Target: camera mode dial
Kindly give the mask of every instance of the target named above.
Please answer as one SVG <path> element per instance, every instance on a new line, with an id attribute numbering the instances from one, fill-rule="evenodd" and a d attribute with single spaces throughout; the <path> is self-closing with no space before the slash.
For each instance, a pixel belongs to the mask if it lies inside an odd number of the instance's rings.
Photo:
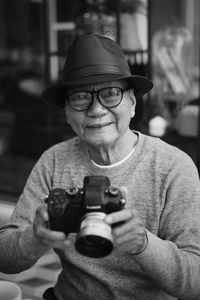
<path id="1" fill-rule="evenodd" d="M 111 188 L 110 186 L 108 190 L 109 196 L 113 197 L 111 196 L 115 197 L 118 196 L 119 192 L 120 191 L 116 188 L 111 186 Z"/>
<path id="2" fill-rule="evenodd" d="M 59 217 L 63 215 L 67 203 L 66 202 L 66 197 L 65 190 L 61 188 L 56 188 L 52 190 L 49 197 L 49 211 L 51 215 L 55 217 Z"/>
<path id="3" fill-rule="evenodd" d="M 79 189 L 74 187 L 70 188 L 66 190 L 67 195 L 72 197 L 77 195 L 79 191 Z"/>

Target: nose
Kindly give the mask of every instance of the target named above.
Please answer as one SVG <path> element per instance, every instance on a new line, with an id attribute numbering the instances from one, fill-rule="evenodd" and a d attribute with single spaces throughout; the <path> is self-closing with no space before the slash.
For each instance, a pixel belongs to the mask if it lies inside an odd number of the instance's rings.
<path id="1" fill-rule="evenodd" d="M 98 117 L 103 115 L 107 113 L 107 108 L 102 105 L 98 99 L 98 97 L 96 93 L 93 94 L 93 99 L 92 104 L 88 111 L 86 112 L 88 112 L 88 116 L 93 116 Z"/>

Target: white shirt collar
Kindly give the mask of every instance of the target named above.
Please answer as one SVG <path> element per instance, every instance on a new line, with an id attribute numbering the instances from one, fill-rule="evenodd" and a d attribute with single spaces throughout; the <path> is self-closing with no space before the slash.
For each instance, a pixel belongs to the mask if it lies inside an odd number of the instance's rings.
<path id="1" fill-rule="evenodd" d="M 95 166 L 102 169 L 104 168 L 108 169 L 109 167 L 109 169 L 113 168 L 122 164 L 131 157 L 135 150 L 136 146 L 136 144 L 134 147 L 128 155 L 123 158 L 123 159 L 116 163 L 109 165 L 100 165 L 95 162 L 91 159 L 92 162 L 94 166 Z"/>

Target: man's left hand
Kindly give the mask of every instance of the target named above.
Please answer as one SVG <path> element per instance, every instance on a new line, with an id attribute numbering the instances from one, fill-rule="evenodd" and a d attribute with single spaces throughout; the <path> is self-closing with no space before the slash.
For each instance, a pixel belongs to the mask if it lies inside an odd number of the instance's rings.
<path id="1" fill-rule="evenodd" d="M 110 214 L 105 217 L 105 222 L 112 226 L 113 226 L 112 232 L 114 239 L 114 246 L 120 251 L 132 254 L 137 254 L 143 251 L 146 247 L 148 243 L 146 233 L 141 220 L 139 214 L 135 208 L 126 208 L 122 210 L 117 212 L 115 212 Z M 124 199 L 126 200 L 127 196 L 127 189 L 122 188 L 121 191 Z M 116 223 L 120 223 L 119 225 Z"/>

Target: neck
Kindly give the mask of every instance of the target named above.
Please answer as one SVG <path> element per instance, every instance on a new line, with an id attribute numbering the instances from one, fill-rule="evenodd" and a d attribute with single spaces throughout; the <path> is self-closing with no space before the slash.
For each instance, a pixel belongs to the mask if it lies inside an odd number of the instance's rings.
<path id="1" fill-rule="evenodd" d="M 97 147 L 89 145 L 89 150 L 90 158 L 95 162 L 100 165 L 109 165 L 114 164 L 118 162 L 128 155 L 133 149 L 137 142 L 137 135 L 130 130 L 123 136 L 122 138 L 113 145 L 98 145 Z"/>

